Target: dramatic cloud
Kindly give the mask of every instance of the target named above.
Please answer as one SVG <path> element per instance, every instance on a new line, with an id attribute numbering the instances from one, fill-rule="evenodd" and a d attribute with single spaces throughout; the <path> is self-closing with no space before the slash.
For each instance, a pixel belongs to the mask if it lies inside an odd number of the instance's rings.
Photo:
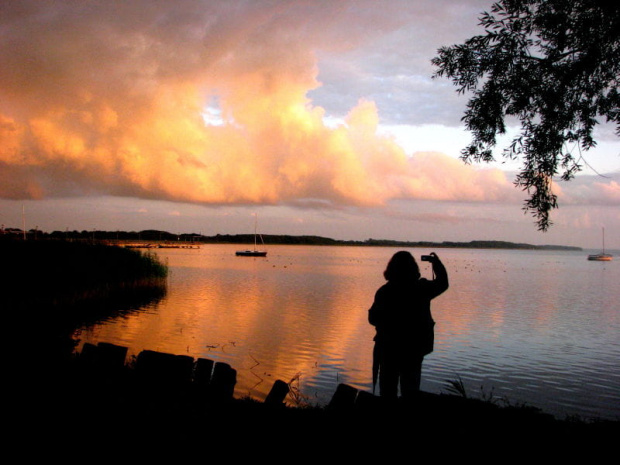
<path id="1" fill-rule="evenodd" d="M 0 205 L 1 225 L 37 227 L 44 229 L 166 229 L 179 232 L 232 233 L 247 231 L 252 212 L 260 211 L 263 233 L 324 235 L 344 239 L 386 238 L 424 240 L 497 239 L 598 245 L 601 224 L 609 231 L 620 230 L 617 135 L 609 124 L 597 128 L 597 148 L 583 155 L 585 174 L 602 173 L 607 177 L 581 175 L 569 183 L 555 183 L 561 208 L 553 213 L 554 229 L 542 237 L 521 207 L 527 195 L 512 185 L 519 162 L 466 166 L 457 157 L 470 138 L 460 123 L 466 101 L 447 80 L 432 80 L 431 60 L 439 46 L 458 43 L 480 31 L 476 23 L 481 11 L 489 9 L 491 0 L 330 0 L 176 0 L 133 0 L 129 2 L 85 0 L 24 0 L 0 2 Z M 513 135 L 512 127 L 498 148 L 499 152 Z"/>
<path id="2" fill-rule="evenodd" d="M 360 99 L 351 106 L 343 123 L 329 126 L 325 124 L 326 110 L 309 99 L 309 92 L 320 88 L 318 54 L 348 51 L 389 31 L 399 31 L 411 14 L 429 14 L 409 8 L 405 16 L 395 14 L 396 7 L 373 8 L 373 2 L 253 1 L 218 2 L 206 1 L 143 1 L 121 2 L 70 1 L 51 2 L 21 1 L 1 4 L 0 35 L 4 45 L 0 52 L 0 197 L 13 200 L 91 194 L 107 194 L 210 204 L 277 204 L 313 202 L 334 205 L 380 205 L 392 199 L 414 198 L 418 199 L 492 201 L 515 198 L 513 185 L 497 170 L 477 171 L 439 153 L 408 153 L 391 138 L 378 131 L 381 115 L 372 99 Z M 406 68 L 393 53 L 386 62 Z"/>
<path id="3" fill-rule="evenodd" d="M 559 193 L 559 200 L 568 205 L 579 205 L 620 206 L 620 185 L 617 181 L 601 176 L 581 176 L 571 181 L 570 189 L 567 184 L 563 183 L 564 190 L 555 188 Z"/>

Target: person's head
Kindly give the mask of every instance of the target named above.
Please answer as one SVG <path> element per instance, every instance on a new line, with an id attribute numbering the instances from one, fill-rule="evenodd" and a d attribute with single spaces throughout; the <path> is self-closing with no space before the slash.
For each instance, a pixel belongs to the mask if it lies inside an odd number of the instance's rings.
<path id="1" fill-rule="evenodd" d="M 387 281 L 404 280 L 416 280 L 420 278 L 420 273 L 418 265 L 413 256 L 408 251 L 399 251 L 392 256 L 384 272 L 384 276 Z"/>

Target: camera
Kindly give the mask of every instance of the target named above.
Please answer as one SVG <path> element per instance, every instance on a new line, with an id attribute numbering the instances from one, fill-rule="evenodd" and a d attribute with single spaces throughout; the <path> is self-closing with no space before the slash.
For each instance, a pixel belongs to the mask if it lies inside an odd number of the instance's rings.
<path id="1" fill-rule="evenodd" d="M 430 255 L 422 255 L 421 258 L 422 261 L 430 261 L 428 262 L 432 261 L 432 256 Z"/>

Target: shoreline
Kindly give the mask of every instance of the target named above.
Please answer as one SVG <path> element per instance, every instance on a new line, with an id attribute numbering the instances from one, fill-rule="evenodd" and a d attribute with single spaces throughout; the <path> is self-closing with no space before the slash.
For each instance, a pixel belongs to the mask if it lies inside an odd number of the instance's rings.
<path id="1" fill-rule="evenodd" d="M 282 395 L 273 402 L 255 400 L 249 397 L 235 398 L 229 390 L 226 395 L 216 394 L 205 384 L 186 380 L 178 383 L 171 377 L 141 377 L 137 365 L 125 364 L 114 367 L 99 360 L 95 363 L 87 363 L 78 355 L 63 362 L 58 360 L 48 367 L 55 381 L 47 392 L 49 399 L 42 398 L 37 412 L 48 417 L 87 408 L 90 417 L 99 425 L 130 425 L 143 427 L 162 432 L 173 433 L 180 424 L 185 432 L 198 433 L 212 433 L 213 425 L 231 425 L 240 428 L 246 425 L 255 428 L 270 424 L 281 424 L 294 431 L 322 432 L 331 429 L 336 432 L 365 425 L 385 424 L 381 434 L 411 434 L 420 427 L 457 432 L 462 437 L 490 437 L 512 433 L 532 435 L 574 435 L 582 440 L 602 438 L 600 434 L 620 431 L 620 421 L 569 419 L 561 420 L 536 408 L 521 406 L 500 406 L 488 401 L 449 394 L 433 394 L 422 391 L 415 401 L 385 404 L 380 397 L 340 384 L 328 406 L 292 406 L 284 404 Z"/>

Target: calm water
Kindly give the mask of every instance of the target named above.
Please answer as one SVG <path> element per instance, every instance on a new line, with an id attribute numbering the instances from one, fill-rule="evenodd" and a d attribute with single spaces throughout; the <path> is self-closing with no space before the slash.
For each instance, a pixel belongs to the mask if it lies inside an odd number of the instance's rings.
<path id="1" fill-rule="evenodd" d="M 371 392 L 371 356 L 374 331 L 366 319 L 376 289 L 383 284 L 382 271 L 395 248 L 271 246 L 267 258 L 234 257 L 237 246 L 208 245 L 198 249 L 158 249 L 157 253 L 171 268 L 167 298 L 152 307 L 79 331 L 80 342 L 111 342 L 129 347 L 130 356 L 149 349 L 226 361 L 239 371 L 236 395 L 264 399 L 276 379 L 293 382 L 308 403 L 326 404 L 342 381 Z M 451 288 L 433 302 L 433 315 L 437 322 L 435 351 L 424 359 L 422 389 L 433 393 L 446 392 L 449 381 L 462 380 L 470 396 L 506 399 L 512 404 L 529 404 L 561 418 L 575 414 L 585 417 L 620 418 L 620 262 L 587 262 L 585 252 L 558 252 L 448 249 L 437 251 L 448 269 Z M 430 250 L 409 248 L 416 258 Z M 423 276 L 430 277 L 429 265 L 422 263 Z"/>

